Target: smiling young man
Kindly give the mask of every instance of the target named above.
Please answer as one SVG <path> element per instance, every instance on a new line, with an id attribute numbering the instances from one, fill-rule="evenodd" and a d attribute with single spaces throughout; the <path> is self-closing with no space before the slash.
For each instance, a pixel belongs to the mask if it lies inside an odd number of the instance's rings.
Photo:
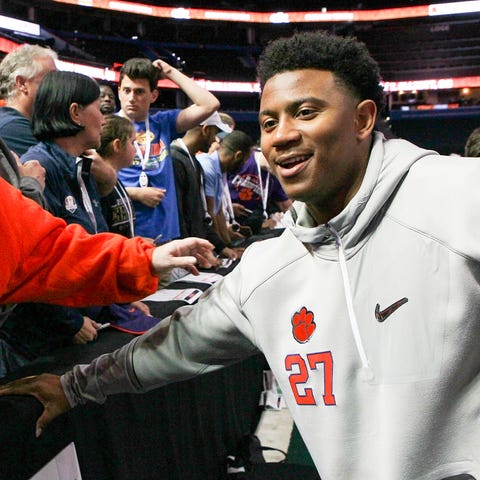
<path id="1" fill-rule="evenodd" d="M 290 212 L 290 225 L 280 237 L 254 244 L 246 250 L 239 265 L 194 306 L 174 313 L 167 338 L 154 329 L 110 356 L 103 356 L 87 366 L 77 366 L 61 378 L 45 375 L 3 389 L 2 394 L 34 394 L 47 407 L 36 427 L 40 429 L 59 413 L 89 400 L 103 402 L 108 395 L 120 392 L 141 392 L 225 366 L 260 351 L 265 354 L 322 479 L 429 480 L 480 479 L 480 357 L 477 350 L 480 331 L 480 242 L 480 193 L 475 184 L 480 175 L 478 159 L 444 157 L 400 139 L 388 140 L 373 128 L 383 102 L 378 67 L 362 44 L 351 38 L 342 38 L 321 32 L 300 34 L 271 43 L 263 54 L 258 68 L 262 89 L 260 116 L 262 150 L 289 197 L 296 200 Z"/>

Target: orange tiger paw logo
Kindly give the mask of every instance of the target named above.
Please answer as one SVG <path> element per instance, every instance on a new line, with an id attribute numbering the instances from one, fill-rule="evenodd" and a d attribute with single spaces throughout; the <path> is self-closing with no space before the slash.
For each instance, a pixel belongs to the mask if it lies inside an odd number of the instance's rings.
<path id="1" fill-rule="evenodd" d="M 293 327 L 292 332 L 294 337 L 296 341 L 300 343 L 304 343 L 308 342 L 316 329 L 316 325 L 314 321 L 314 316 L 313 312 L 307 310 L 306 307 L 302 307 L 299 312 L 295 313 L 292 318 L 292 325 Z"/>

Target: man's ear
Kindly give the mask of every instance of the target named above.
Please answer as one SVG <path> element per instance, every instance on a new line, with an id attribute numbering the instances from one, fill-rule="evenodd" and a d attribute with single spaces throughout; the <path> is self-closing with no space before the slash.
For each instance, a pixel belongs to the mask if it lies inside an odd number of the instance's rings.
<path id="1" fill-rule="evenodd" d="M 209 130 L 211 126 L 207 125 L 200 125 L 202 133 L 202 135 L 206 138 L 208 138 L 209 134 Z"/>
<path id="2" fill-rule="evenodd" d="M 150 103 L 152 104 L 153 103 L 158 99 L 159 93 L 158 89 L 154 89 L 151 93 L 151 99 Z"/>
<path id="3" fill-rule="evenodd" d="M 27 93 L 28 89 L 26 82 L 27 79 L 23 76 L 22 75 L 18 75 L 15 77 L 15 81 L 16 89 L 21 92 L 25 94 Z"/>
<path id="4" fill-rule="evenodd" d="M 236 162 L 244 159 L 245 157 L 244 152 L 240 151 L 242 150 L 237 150 L 234 154 L 234 158 Z"/>
<path id="5" fill-rule="evenodd" d="M 374 100 L 366 99 L 358 104 L 356 108 L 355 115 L 355 122 L 357 130 L 357 137 L 360 141 L 371 135 L 374 128 L 377 114 L 377 108 Z"/>

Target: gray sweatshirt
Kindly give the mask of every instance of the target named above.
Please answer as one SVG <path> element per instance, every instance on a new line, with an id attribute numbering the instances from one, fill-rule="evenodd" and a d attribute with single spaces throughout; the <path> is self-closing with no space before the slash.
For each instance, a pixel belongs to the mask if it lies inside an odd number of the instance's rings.
<path id="1" fill-rule="evenodd" d="M 197 305 L 175 311 L 168 329 L 155 328 L 114 353 L 103 355 L 87 366 L 77 366 L 62 377 L 62 385 L 72 406 L 90 400 L 103 403 L 107 395 L 122 392 L 141 392 L 225 366 L 260 351 L 264 353 L 282 389 L 288 405 L 323 480 L 353 479 L 384 480 L 437 480 L 466 472 L 480 479 L 480 357 L 477 346 L 480 335 L 480 188 L 480 162 L 476 159 L 441 156 L 401 140 L 386 140 L 377 133 L 361 188 L 343 211 L 326 225 L 316 226 L 305 205 L 296 201 L 290 214 L 290 225 L 281 237 L 257 243 L 246 250 L 238 267 L 203 295 Z"/>

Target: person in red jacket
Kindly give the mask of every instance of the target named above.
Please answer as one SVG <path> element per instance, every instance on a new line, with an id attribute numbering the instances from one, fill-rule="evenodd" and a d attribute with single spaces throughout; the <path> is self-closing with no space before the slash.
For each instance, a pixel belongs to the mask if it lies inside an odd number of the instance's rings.
<path id="1" fill-rule="evenodd" d="M 209 263 L 216 261 L 211 252 L 213 246 L 206 240 L 194 238 L 173 241 L 156 248 L 140 238 L 129 239 L 112 233 L 88 234 L 81 226 L 74 224 L 67 226 L 63 220 L 53 216 L 32 201 L 22 196 L 20 192 L 0 178 L 0 223 L 2 232 L 0 236 L 0 264 L 2 272 L 0 276 L 0 305 L 24 302 L 42 302 L 71 306 L 102 305 L 114 302 L 131 302 L 152 293 L 158 289 L 158 275 L 166 274 L 173 268 L 186 268 L 193 273 L 199 273 L 195 265 L 199 261 Z"/>

